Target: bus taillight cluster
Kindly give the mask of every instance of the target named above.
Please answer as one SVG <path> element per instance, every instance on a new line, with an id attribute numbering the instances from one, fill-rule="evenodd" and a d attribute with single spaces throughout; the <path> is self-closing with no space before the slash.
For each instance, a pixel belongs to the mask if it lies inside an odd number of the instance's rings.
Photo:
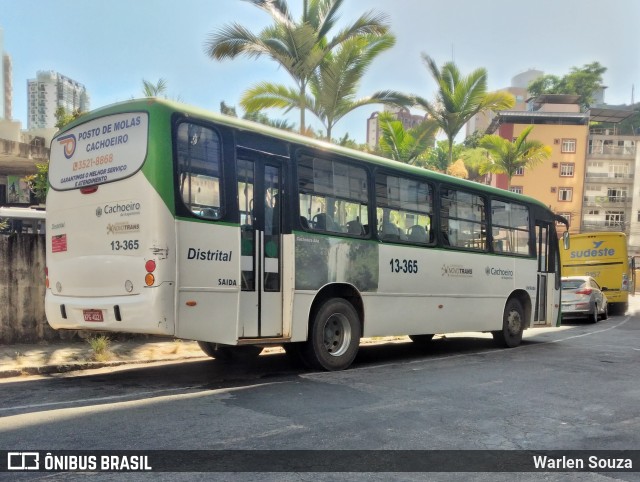
<path id="1" fill-rule="evenodd" d="M 154 260 L 148 260 L 145 264 L 145 268 L 147 272 L 145 276 L 145 282 L 146 286 L 152 286 L 155 282 L 155 277 L 153 273 L 154 272 L 156 268 L 156 264 Z"/>

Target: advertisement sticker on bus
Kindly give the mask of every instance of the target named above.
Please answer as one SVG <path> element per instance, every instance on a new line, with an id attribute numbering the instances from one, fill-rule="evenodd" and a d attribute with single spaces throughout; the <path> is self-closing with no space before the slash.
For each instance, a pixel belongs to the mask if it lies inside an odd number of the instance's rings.
<path id="1" fill-rule="evenodd" d="M 148 113 L 134 112 L 108 116 L 93 120 L 78 126 L 54 139 L 51 145 L 51 160 L 49 176 L 52 187 L 57 190 L 65 190 L 103 183 L 125 178 L 136 172 L 142 165 L 146 157 L 147 149 Z"/>

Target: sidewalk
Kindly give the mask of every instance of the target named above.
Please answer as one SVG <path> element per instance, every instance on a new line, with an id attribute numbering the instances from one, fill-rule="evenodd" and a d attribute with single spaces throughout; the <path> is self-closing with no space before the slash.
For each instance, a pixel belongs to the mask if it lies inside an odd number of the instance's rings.
<path id="1" fill-rule="evenodd" d="M 88 340 L 41 342 L 34 344 L 20 344 L 0 345 L 0 379 L 33 375 L 41 375 L 66 372 L 77 370 L 132 364 L 138 364 L 199 358 L 204 359 L 208 358 L 194 341 L 188 341 L 156 338 L 144 339 L 125 341 L 111 341 L 107 350 L 102 354 L 92 347 Z"/>

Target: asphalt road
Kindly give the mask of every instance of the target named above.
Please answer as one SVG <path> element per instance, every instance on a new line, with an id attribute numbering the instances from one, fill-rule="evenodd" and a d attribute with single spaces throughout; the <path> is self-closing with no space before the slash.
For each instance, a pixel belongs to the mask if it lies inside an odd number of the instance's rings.
<path id="1" fill-rule="evenodd" d="M 284 354 L 262 356 L 250 364 L 230 364 L 214 360 L 186 362 L 95 371 L 0 383 L 0 450 L 291 450 L 619 450 L 640 449 L 640 313 L 640 302 L 634 302 L 629 313 L 592 325 L 575 320 L 559 329 L 529 329 L 520 348 L 496 349 L 488 336 L 449 336 L 435 340 L 426 352 L 408 343 L 391 343 L 362 347 L 352 368 L 342 372 L 309 372 L 292 366 Z M 541 480 L 640 480 L 637 473 L 459 474 L 454 473 L 422 474 L 317 474 L 300 472 L 285 474 L 215 474 L 215 480 Z M 145 474 L 154 480 L 211 480 L 212 474 L 154 474 Z M 29 474 L 29 479 L 79 480 L 88 474 Z M 125 480 L 123 474 L 93 474 L 95 480 Z"/>

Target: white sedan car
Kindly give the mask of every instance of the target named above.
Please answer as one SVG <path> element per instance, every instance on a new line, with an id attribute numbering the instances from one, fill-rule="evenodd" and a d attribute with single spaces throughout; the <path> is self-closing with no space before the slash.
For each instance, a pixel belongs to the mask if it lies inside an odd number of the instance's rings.
<path id="1" fill-rule="evenodd" d="M 593 278 L 588 276 L 572 276 L 561 278 L 562 289 L 561 293 L 562 311 L 562 315 L 563 319 L 570 318 L 586 318 L 593 323 L 597 323 L 601 319 L 608 319 L 608 304 L 606 296 L 603 292 L 607 288 L 601 288 Z"/>

